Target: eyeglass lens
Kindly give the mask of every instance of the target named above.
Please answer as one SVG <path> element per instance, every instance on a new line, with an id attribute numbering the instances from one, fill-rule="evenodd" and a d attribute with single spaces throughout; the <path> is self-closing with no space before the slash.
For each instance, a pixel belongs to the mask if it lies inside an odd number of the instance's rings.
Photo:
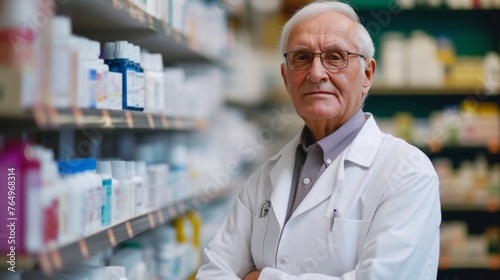
<path id="1" fill-rule="evenodd" d="M 314 59 L 315 54 L 310 52 L 304 51 L 293 51 L 295 52 L 290 52 L 286 55 L 288 66 L 291 70 L 304 70 L 308 69 L 311 65 Z M 338 69 L 343 68 L 347 66 L 348 55 L 348 51 L 325 51 L 320 54 L 323 65 L 327 68 L 332 69 Z"/>

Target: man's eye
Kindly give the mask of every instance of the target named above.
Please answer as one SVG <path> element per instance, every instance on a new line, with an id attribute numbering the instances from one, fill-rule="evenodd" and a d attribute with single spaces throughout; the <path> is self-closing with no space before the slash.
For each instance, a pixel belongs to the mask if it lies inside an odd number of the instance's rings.
<path id="1" fill-rule="evenodd" d="M 295 60 L 299 61 L 310 60 L 310 57 L 312 57 L 308 54 L 300 54 L 296 55 L 296 56 Z"/>
<path id="2" fill-rule="evenodd" d="M 342 58 L 340 54 L 336 53 L 328 53 L 325 58 L 325 60 L 334 61 L 342 60 Z"/>

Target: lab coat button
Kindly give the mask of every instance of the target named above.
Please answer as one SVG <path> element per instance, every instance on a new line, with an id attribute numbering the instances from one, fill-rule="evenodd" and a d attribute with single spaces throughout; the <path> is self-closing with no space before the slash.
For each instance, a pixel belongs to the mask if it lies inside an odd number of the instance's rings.
<path id="1" fill-rule="evenodd" d="M 281 265 L 285 265 L 289 262 L 288 261 L 285 257 L 281 257 L 279 261 L 279 262 Z"/>
<path id="2" fill-rule="evenodd" d="M 304 184 L 306 185 L 310 183 L 310 179 L 309 178 L 305 178 L 303 181 Z"/>

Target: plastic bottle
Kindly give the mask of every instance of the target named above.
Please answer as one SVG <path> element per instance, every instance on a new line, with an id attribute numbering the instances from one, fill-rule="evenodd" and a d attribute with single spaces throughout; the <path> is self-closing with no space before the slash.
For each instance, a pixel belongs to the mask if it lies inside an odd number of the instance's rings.
<path id="1" fill-rule="evenodd" d="M 135 164 L 136 172 L 136 176 L 142 180 L 142 212 L 146 212 L 146 211 L 150 210 L 149 205 L 149 191 L 150 186 L 149 185 L 149 181 L 146 169 L 146 163 L 143 161 L 136 161 Z"/>
<path id="2" fill-rule="evenodd" d="M 497 52 L 488 52 L 485 57 L 483 66 L 484 70 L 484 84 L 487 94 L 498 94 L 500 91 L 500 58 Z"/>
<path id="3" fill-rule="evenodd" d="M 154 86 L 153 98 L 155 102 L 154 108 L 155 112 L 159 112 L 163 113 L 165 109 L 165 94 L 163 64 L 163 58 L 161 54 L 156 53 L 151 55 L 152 71 Z"/>
<path id="4" fill-rule="evenodd" d="M 135 56 L 134 45 L 130 43 L 127 43 L 127 51 L 130 64 L 132 65 L 133 71 L 131 74 L 131 79 L 130 88 L 128 89 L 128 93 L 129 97 L 128 102 L 130 102 L 131 106 L 131 110 L 137 110 L 138 96 L 138 80 L 137 65 Z"/>
<path id="5" fill-rule="evenodd" d="M 122 109 L 134 110 L 133 101 L 133 94 L 135 79 L 135 71 L 133 63 L 129 59 L 128 43 L 125 41 L 117 41 L 115 44 L 114 60 L 108 63 L 110 71 L 111 72 L 121 73 L 122 77 Z"/>
<path id="6" fill-rule="evenodd" d="M 34 155 L 32 146 L 26 144 L 21 141 L 6 142 L 4 151 L 0 151 L 0 166 L 4 172 L 0 173 L 0 178 L 2 182 L 8 182 L 8 178 L 15 174 L 16 178 L 17 195 L 12 199 L 15 203 L 17 211 L 11 215 L 6 206 L 4 211 L 0 213 L 0 235 L 5 236 L 9 236 L 10 230 L 8 226 L 8 218 L 16 218 L 25 222 L 16 224 L 16 251 L 14 255 L 21 253 L 36 253 L 41 249 L 43 244 L 42 235 L 42 219 L 40 195 L 41 187 L 40 168 L 40 164 L 38 160 Z M 8 198 L 10 189 L 8 183 L 0 184 L 0 190 L 5 194 L 1 197 L 3 205 L 8 204 Z M 0 253 L 9 258 L 11 244 L 7 242 L 0 242 Z"/>
<path id="7" fill-rule="evenodd" d="M 109 65 L 105 64 L 103 59 L 99 59 L 100 53 L 100 43 L 96 41 L 90 41 L 91 60 L 95 66 L 96 70 L 97 77 L 96 100 L 96 108 L 102 109 L 107 108 L 107 94 L 108 86 L 107 84 L 109 72 Z"/>
<path id="8" fill-rule="evenodd" d="M 412 32 L 409 42 L 408 56 L 409 60 L 409 85 L 413 87 L 442 87 L 444 79 L 444 70 L 440 62 L 437 57 L 437 41 L 423 31 L 419 30 L 416 30 Z"/>
<path id="9" fill-rule="evenodd" d="M 99 53 L 99 45 L 97 48 L 97 57 L 95 53 L 94 43 L 95 42 L 85 38 L 82 40 L 84 52 L 87 75 L 88 83 L 88 89 L 87 87 L 89 98 L 89 103 L 88 108 L 97 108 L 97 101 L 99 88 L 100 82 L 101 84 L 100 78 L 101 78 L 100 74 L 101 70 L 100 71 L 100 66 L 97 61 Z"/>
<path id="10" fill-rule="evenodd" d="M 59 108 L 65 108 L 69 107 L 74 99 L 72 97 L 74 88 L 73 83 L 75 82 L 73 77 L 74 67 L 74 62 L 73 57 L 74 53 L 73 46 L 71 42 L 71 18 L 64 16 L 57 16 L 52 19 L 51 28 L 52 26 L 51 67 L 51 93 L 51 102 L 54 107 Z"/>
<path id="11" fill-rule="evenodd" d="M 86 54 L 87 46 L 86 39 L 81 37 L 76 36 L 72 36 L 71 39 L 72 45 L 76 50 L 76 86 L 77 90 L 75 103 L 77 107 L 82 108 L 89 108 L 91 103 L 91 98 L 89 94 L 89 82 L 88 67 L 86 61 Z"/>
<path id="12" fill-rule="evenodd" d="M 188 163 L 187 150 L 185 146 L 179 143 L 173 145 L 171 152 L 170 159 L 169 187 L 173 190 L 173 202 L 177 202 L 182 200 L 188 197 L 190 192 L 190 187 L 188 173 Z"/>
<path id="13" fill-rule="evenodd" d="M 144 94 L 145 102 L 144 107 L 144 111 L 154 113 L 155 111 L 155 101 L 154 96 L 155 86 L 153 78 L 152 59 L 151 54 L 143 50 L 141 53 L 141 64 L 143 68 L 144 72 L 144 90 L 145 88 Z"/>
<path id="14" fill-rule="evenodd" d="M 119 220 L 121 221 L 130 218 L 130 211 L 129 206 L 130 208 L 132 198 L 130 196 L 131 190 L 133 190 L 133 181 L 128 178 L 126 170 L 126 165 L 124 161 L 111 161 L 112 172 L 112 176 L 118 180 L 120 187 L 120 195 L 117 206 L 119 214 Z"/>
<path id="15" fill-rule="evenodd" d="M 112 173 L 111 164 L 109 161 L 98 161 L 96 167 L 96 172 L 101 175 L 102 180 L 104 195 L 103 199 L 102 214 L 102 226 L 107 226 L 111 225 L 115 223 L 119 220 L 117 208 L 117 200 L 120 195 L 119 181 L 112 177 Z"/>
<path id="16" fill-rule="evenodd" d="M 101 176 L 96 173 L 96 159 L 92 158 L 84 159 L 85 162 L 84 173 L 89 179 L 89 189 L 91 196 L 91 204 L 92 202 L 91 211 L 90 223 L 88 226 L 88 234 L 93 233 L 101 228 L 102 220 L 102 211 L 104 191 Z"/>
<path id="17" fill-rule="evenodd" d="M 407 48 L 407 44 L 403 33 L 397 32 L 387 32 L 382 36 L 381 55 L 381 66 L 383 71 L 384 81 L 387 86 L 398 87 L 404 86 L 407 80 L 406 73 L 407 73 L 406 68 L 408 63 L 406 54 Z"/>
<path id="18" fill-rule="evenodd" d="M 0 100 L 0 109 L 3 113 L 16 112 L 30 106 L 40 101 L 41 83 L 38 70 L 40 63 L 44 58 L 42 55 L 42 40 L 46 40 L 41 35 L 43 32 L 41 26 L 29 26 L 25 20 L 40 12 L 38 10 L 39 1 L 33 0 L 3 0 L 0 6 L 0 36 L 5 39 L 0 42 L 0 77 L 0 88 L 7 89 L 3 91 L 3 96 Z"/>
<path id="19" fill-rule="evenodd" d="M 444 86 L 452 86 L 451 72 L 456 60 L 456 56 L 455 47 L 453 43 L 449 37 L 444 35 L 438 36 L 438 58 L 441 63 L 443 67 L 444 73 Z"/>
<path id="20" fill-rule="evenodd" d="M 137 176 L 136 175 L 135 161 L 126 161 L 126 170 L 128 179 L 132 180 L 133 184 L 130 194 L 132 198 L 130 202 L 129 211 L 129 215 L 132 217 L 142 213 L 143 208 L 143 204 L 142 200 L 143 196 L 143 179 Z"/>
<path id="21" fill-rule="evenodd" d="M 77 170 L 80 181 L 79 188 L 81 188 L 83 192 L 84 200 L 84 221 L 83 228 L 84 236 L 87 236 L 94 232 L 95 225 L 97 218 L 97 213 L 96 209 L 98 205 L 96 199 L 97 195 L 95 192 L 96 188 L 101 189 L 100 184 L 100 180 L 96 180 L 96 177 L 91 174 L 90 171 L 93 168 L 95 171 L 95 161 L 92 168 L 92 159 L 78 159 L 67 162 L 67 165 Z M 100 220 L 100 212 L 99 214 L 99 222 Z M 98 201 L 101 202 L 102 198 Z"/>
<path id="22" fill-rule="evenodd" d="M 69 209 L 73 208 L 77 209 L 71 213 L 75 219 L 74 223 L 72 218 L 68 216 L 68 222 L 71 221 L 73 230 L 77 235 L 76 237 L 80 236 L 79 231 L 82 231 L 84 235 L 90 235 L 100 228 L 101 224 L 102 190 L 102 182 L 100 176 L 95 173 L 96 165 L 96 160 L 91 158 L 87 158 L 68 161 L 59 161 L 59 172 L 63 174 L 74 174 L 73 179 L 69 184 L 74 190 L 68 191 L 68 198 L 72 196 Z M 80 214 L 83 215 L 83 221 L 82 225 L 83 229 L 80 228 Z"/>
<path id="23" fill-rule="evenodd" d="M 44 244 L 48 247 L 51 247 L 56 245 L 59 239 L 58 235 L 60 230 L 59 221 L 59 200 L 60 196 L 59 192 L 64 191 L 59 188 L 59 183 L 60 179 L 55 164 L 52 151 L 40 146 L 34 146 L 34 152 L 40 163 L 42 186 L 40 194 L 41 205 L 43 229 L 42 235 Z"/>
<path id="24" fill-rule="evenodd" d="M 136 46 L 133 48 L 136 65 L 136 83 L 137 91 L 136 104 L 135 106 L 137 111 L 144 111 L 145 103 L 145 83 L 144 70 L 142 66 L 141 67 L 141 62 L 140 47 Z"/>
<path id="25" fill-rule="evenodd" d="M 71 206 L 67 208 L 67 225 L 68 239 L 74 239 L 82 237 L 84 235 L 85 213 L 86 194 L 83 186 L 86 184 L 86 181 L 80 172 L 78 165 L 69 161 L 58 161 L 58 166 L 59 172 L 63 177 L 64 185 L 66 186 L 67 200 L 67 204 Z"/>
<path id="26" fill-rule="evenodd" d="M 107 88 L 106 97 L 104 101 L 102 106 L 107 109 L 122 110 L 122 98 L 123 92 L 122 83 L 123 77 L 122 73 L 118 72 L 111 72 L 109 66 L 113 62 L 115 53 L 116 46 L 116 42 L 106 42 L 105 44 L 103 56 L 105 65 L 108 65 Z"/>
<path id="27" fill-rule="evenodd" d="M 176 241 L 176 232 L 174 228 L 170 226 L 164 226 L 156 228 L 154 232 L 155 241 L 158 246 L 158 254 L 159 266 L 158 275 L 160 279 L 178 279 L 181 275 L 181 256 L 179 248 Z"/>

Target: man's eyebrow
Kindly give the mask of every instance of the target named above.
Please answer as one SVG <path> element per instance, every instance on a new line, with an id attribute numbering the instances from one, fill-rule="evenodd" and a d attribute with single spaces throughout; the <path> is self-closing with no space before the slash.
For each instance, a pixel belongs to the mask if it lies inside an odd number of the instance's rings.
<path id="1" fill-rule="evenodd" d="M 290 51 L 310 51 L 309 47 L 305 45 L 297 44 L 295 45 L 294 45 Z"/>
<path id="2" fill-rule="evenodd" d="M 325 44 L 325 49 L 323 50 L 343 50 L 345 49 L 345 45 L 342 44 L 337 42 L 333 42 L 331 43 L 330 43 L 326 45 Z"/>

